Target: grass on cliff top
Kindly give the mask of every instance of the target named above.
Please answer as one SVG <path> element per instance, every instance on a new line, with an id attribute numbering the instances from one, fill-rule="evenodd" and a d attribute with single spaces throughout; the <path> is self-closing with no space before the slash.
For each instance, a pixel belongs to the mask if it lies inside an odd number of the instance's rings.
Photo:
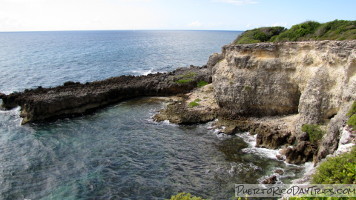
<path id="1" fill-rule="evenodd" d="M 298 41 L 321 40 L 352 40 L 356 39 L 356 21 L 335 20 L 330 22 L 324 23 L 320 23 L 313 21 L 309 21 L 299 24 L 293 26 L 289 29 L 282 27 L 265 27 L 244 31 L 234 42 L 234 44 L 246 44 L 264 42 L 275 42 Z"/>

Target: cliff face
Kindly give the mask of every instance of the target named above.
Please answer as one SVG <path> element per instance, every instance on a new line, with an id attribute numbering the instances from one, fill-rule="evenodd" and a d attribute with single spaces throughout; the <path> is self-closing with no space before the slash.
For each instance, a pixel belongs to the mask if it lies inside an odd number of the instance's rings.
<path id="1" fill-rule="evenodd" d="M 315 159 L 319 159 L 336 150 L 340 130 L 346 119 L 346 113 L 352 102 L 356 100 L 356 40 L 351 41 L 320 41 L 273 43 L 266 43 L 224 46 L 221 56 L 223 58 L 212 67 L 215 96 L 223 117 L 234 119 L 238 116 L 254 116 L 258 117 L 275 115 L 298 114 L 295 123 L 295 132 L 300 135 L 300 129 L 303 124 L 322 124 L 327 125 L 327 130 Z"/>
<path id="2" fill-rule="evenodd" d="M 343 102 L 356 98 L 356 78 L 355 74 L 356 70 L 355 49 L 356 41 L 324 41 L 320 42 L 300 42 L 278 43 L 267 43 L 223 46 L 222 58 L 213 68 L 213 83 L 215 90 L 215 96 L 220 107 L 239 115 L 265 116 L 268 115 L 280 115 L 300 112 L 303 123 L 319 123 L 335 115 L 338 111 Z"/>

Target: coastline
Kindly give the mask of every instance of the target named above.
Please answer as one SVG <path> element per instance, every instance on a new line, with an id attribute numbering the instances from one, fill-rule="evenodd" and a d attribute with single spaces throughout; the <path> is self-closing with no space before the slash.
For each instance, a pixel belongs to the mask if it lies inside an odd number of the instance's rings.
<path id="1" fill-rule="evenodd" d="M 85 84 L 70 82 L 54 88 L 41 88 L 8 95 L 0 94 L 4 108 L 9 109 L 20 106 L 23 119 L 22 123 L 51 120 L 68 116 L 81 115 L 96 109 L 125 100 L 138 97 L 153 96 L 170 96 L 180 94 L 173 101 L 154 118 L 159 121 L 168 121 L 179 124 L 190 124 L 203 123 L 217 119 L 216 127 L 221 129 L 225 134 L 237 134 L 243 132 L 248 132 L 256 137 L 256 146 L 271 149 L 280 149 L 276 159 L 284 160 L 288 163 L 301 165 L 308 162 L 312 162 L 317 166 L 324 158 L 333 153 L 340 147 L 341 131 L 345 129 L 346 114 L 355 99 L 356 90 L 355 85 L 356 78 L 355 73 L 355 41 L 345 41 L 296 42 L 278 43 L 263 43 L 244 45 L 224 45 L 222 54 L 212 54 L 206 66 L 177 69 L 173 72 L 152 74 L 145 76 L 122 76 Z M 319 143 L 315 144 L 310 141 L 308 136 L 300 128 L 305 124 L 322 124 L 325 134 Z M 208 84 L 198 88 L 198 83 L 203 81 Z M 347 140 L 350 144 L 354 144 L 354 137 Z M 302 178 L 302 182 L 309 181 Z"/>

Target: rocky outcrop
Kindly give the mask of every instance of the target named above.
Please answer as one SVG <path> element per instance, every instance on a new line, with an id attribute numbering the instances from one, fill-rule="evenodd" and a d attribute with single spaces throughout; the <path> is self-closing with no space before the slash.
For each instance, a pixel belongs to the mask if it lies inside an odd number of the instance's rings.
<path id="1" fill-rule="evenodd" d="M 314 158 L 316 162 L 334 151 L 337 147 L 340 131 L 345 124 L 347 118 L 346 113 L 352 102 L 356 100 L 356 40 L 350 41 L 318 41 L 250 44 L 224 46 L 222 53 L 223 59 L 219 60 L 213 68 L 213 83 L 216 101 L 220 108 L 219 117 L 235 120 L 241 117 L 279 116 L 295 114 L 294 124 L 295 128 L 290 132 L 277 131 L 272 127 L 268 127 L 263 131 L 259 131 L 257 137 L 257 144 L 262 147 L 275 148 L 284 143 L 290 144 L 293 137 L 297 138 L 296 146 L 288 150 L 286 156 L 288 161 L 292 163 L 301 163 Z M 318 147 L 311 147 L 301 131 L 302 124 L 322 124 L 327 126 L 327 131 Z"/>
<path id="2" fill-rule="evenodd" d="M 50 88 L 41 88 L 33 89 L 18 93 L 13 93 L 9 95 L 1 95 L 3 102 L 2 106 L 8 110 L 17 106 L 21 106 L 21 117 L 23 117 L 22 123 L 41 121 L 80 114 L 124 100 L 137 97 L 152 96 L 162 96 L 173 95 L 181 93 L 187 93 L 197 86 L 197 82 L 202 81 L 209 82 L 211 78 L 208 68 L 204 68 L 191 66 L 190 68 L 181 68 L 169 73 L 164 73 L 150 74 L 146 76 L 125 76 L 115 77 L 104 80 L 82 84 L 80 83 L 68 82 L 61 86 Z"/>
<path id="3" fill-rule="evenodd" d="M 355 51 L 356 41 L 323 41 L 319 42 L 302 42 L 268 43 L 237 45 L 230 45 L 224 46 L 222 54 L 224 58 L 213 67 L 213 83 L 215 90 L 215 95 L 217 102 L 222 109 L 240 116 L 260 116 L 283 115 L 287 114 L 300 113 L 300 120 L 302 124 L 307 123 L 320 123 L 324 120 L 334 116 L 338 111 L 343 102 L 356 98 L 356 79 L 355 74 L 356 70 Z"/>
<path id="4" fill-rule="evenodd" d="M 199 88 L 190 93 L 180 96 L 180 99 L 172 102 L 169 104 L 156 115 L 153 117 L 157 121 L 162 121 L 167 120 L 172 123 L 181 124 L 189 124 L 202 123 L 210 121 L 217 117 L 217 110 L 218 108 L 214 98 L 213 97 L 213 89 L 211 84 L 204 86 Z"/>
<path id="5" fill-rule="evenodd" d="M 315 146 L 311 143 L 307 141 L 301 141 L 294 147 L 289 147 L 285 150 L 286 162 L 293 164 L 301 164 L 306 162 L 312 160 L 316 152 L 317 151 Z"/>

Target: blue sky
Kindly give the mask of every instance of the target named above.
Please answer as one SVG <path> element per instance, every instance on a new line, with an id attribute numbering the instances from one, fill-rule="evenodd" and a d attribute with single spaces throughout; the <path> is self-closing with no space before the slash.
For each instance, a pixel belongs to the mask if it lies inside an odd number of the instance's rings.
<path id="1" fill-rule="evenodd" d="M 356 0 L 238 0 L 0 0 L 0 31 L 37 31 L 60 30 L 136 30 L 144 29 L 163 30 L 244 30 L 264 26 L 273 26 L 278 25 L 288 27 L 294 24 L 309 20 L 315 20 L 321 22 L 326 22 L 336 19 L 355 20 L 356 16 Z"/>

